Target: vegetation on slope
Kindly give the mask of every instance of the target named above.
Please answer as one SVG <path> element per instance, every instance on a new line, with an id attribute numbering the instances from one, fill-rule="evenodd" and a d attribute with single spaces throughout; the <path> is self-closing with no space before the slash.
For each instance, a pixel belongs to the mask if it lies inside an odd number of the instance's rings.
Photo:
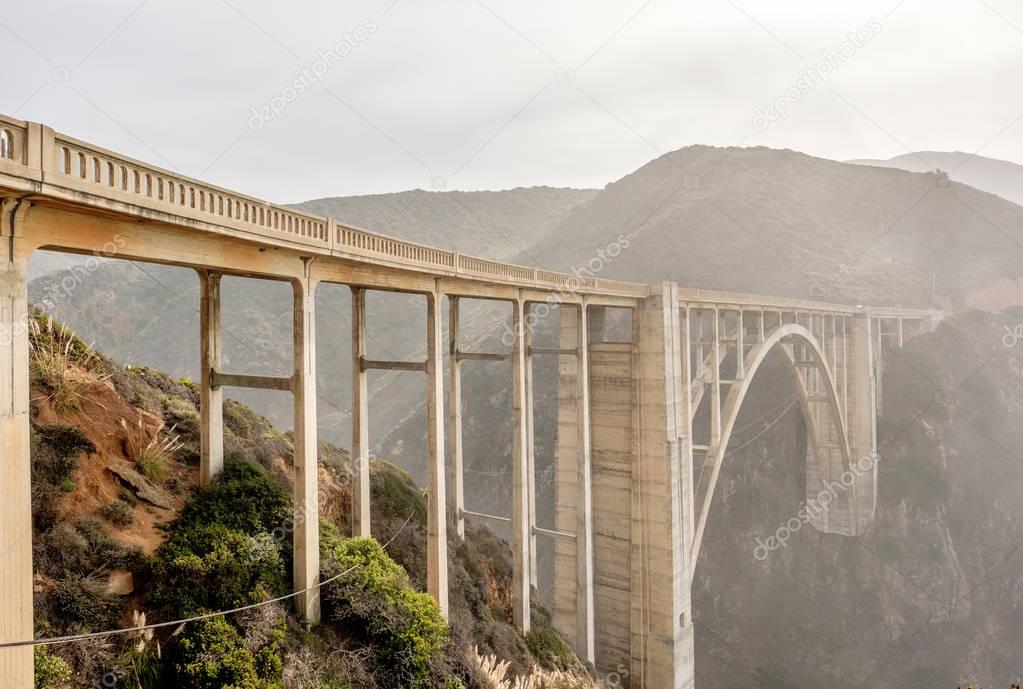
<path id="1" fill-rule="evenodd" d="M 128 627 L 260 604 L 247 611 L 155 631 L 59 645 L 36 651 L 37 687 L 51 689 L 99 686 L 190 689 L 336 689 L 342 687 L 442 687 L 446 689 L 500 686 L 486 669 L 505 663 L 510 674 L 525 677 L 540 669 L 565 671 L 578 682 L 588 681 L 571 652 L 544 622 L 525 640 L 510 626 L 510 565 L 506 545 L 485 529 L 471 529 L 466 541 L 451 540 L 451 617 L 448 625 L 424 590 L 426 511 L 424 495 L 405 473 L 381 461 L 372 466 L 373 532 L 389 543 L 386 550 L 373 539 L 350 539 L 349 460 L 345 452 L 325 444 L 320 449 L 322 577 L 338 577 L 323 588 L 324 624 L 308 630 L 296 620 L 290 601 L 268 602 L 291 591 L 293 442 L 244 405 L 225 403 L 226 463 L 223 473 L 206 492 L 196 486 L 199 435 L 196 386 L 149 369 L 124 369 L 92 351 L 67 330 L 39 316 L 32 340 L 33 491 L 37 637 L 47 637 Z M 68 351 L 63 368 L 41 365 L 39 352 Z M 57 404 L 57 391 L 72 385 L 74 405 Z M 161 471 L 144 471 L 157 447 Z"/>

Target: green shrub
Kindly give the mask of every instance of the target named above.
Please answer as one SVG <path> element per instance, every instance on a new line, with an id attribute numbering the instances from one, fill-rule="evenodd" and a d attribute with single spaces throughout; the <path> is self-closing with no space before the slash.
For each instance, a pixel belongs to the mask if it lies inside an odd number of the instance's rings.
<path id="1" fill-rule="evenodd" d="M 227 462 L 221 475 L 208 490 L 201 494 L 187 506 L 175 524 L 175 528 L 187 528 L 195 524 L 217 524 L 252 535 L 262 532 L 271 533 L 292 520 L 292 499 L 269 475 L 266 471 L 248 462 L 235 460 Z"/>
<path id="2" fill-rule="evenodd" d="M 325 563 L 325 577 L 345 573 L 324 588 L 324 598 L 330 616 L 349 631 L 381 649 L 381 664 L 388 668 L 387 678 L 399 686 L 421 686 L 429 677 L 433 663 L 438 660 L 447 637 L 447 629 L 438 607 L 431 597 L 410 588 L 406 573 L 386 554 L 378 543 L 370 538 L 356 538 L 342 542 L 327 538 L 322 553 Z"/>
<path id="3" fill-rule="evenodd" d="M 534 607 L 533 612 L 534 623 L 526 637 L 526 643 L 530 653 L 542 668 L 549 670 L 565 670 L 573 667 L 575 659 L 573 652 L 555 630 L 550 622 L 549 616 L 543 614 Z"/>
<path id="4" fill-rule="evenodd" d="M 100 631 L 114 626 L 119 610 L 119 603 L 114 599 L 106 595 L 106 583 L 98 578 L 72 575 L 57 582 L 54 594 L 57 610 L 64 620 L 82 623 L 92 631 Z"/>
<path id="5" fill-rule="evenodd" d="M 126 526 L 131 525 L 134 521 L 134 516 L 131 505 L 126 501 L 122 499 L 118 499 L 111 503 L 100 508 L 99 512 L 105 519 L 118 526 Z"/>
<path id="6" fill-rule="evenodd" d="M 190 624 L 175 648 L 174 668 L 179 684 L 179 689 L 278 689 L 280 685 L 283 663 L 279 652 L 284 636 L 284 627 L 277 627 L 269 643 L 257 649 L 248 648 L 244 638 L 233 625 L 221 616 Z"/>
<path id="7" fill-rule="evenodd" d="M 152 566 L 154 603 L 158 606 L 171 609 L 177 614 L 191 614 L 201 610 L 215 610 L 243 605 L 283 593 L 286 583 L 285 567 L 277 545 L 267 533 L 251 536 L 219 524 L 198 524 L 175 529 L 169 539 L 157 549 Z"/>
<path id="8" fill-rule="evenodd" d="M 34 668 L 35 676 L 34 685 L 35 689 L 72 689 L 72 672 L 70 666 L 63 658 L 50 654 L 44 647 L 38 646 L 34 650 Z"/>

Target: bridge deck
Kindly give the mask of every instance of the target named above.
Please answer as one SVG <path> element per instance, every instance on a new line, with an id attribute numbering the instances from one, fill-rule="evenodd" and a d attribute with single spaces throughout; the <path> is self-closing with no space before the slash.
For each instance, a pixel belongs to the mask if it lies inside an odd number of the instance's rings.
<path id="1" fill-rule="evenodd" d="M 36 204 L 71 206 L 78 212 L 107 214 L 165 225 L 191 232 L 211 233 L 251 243 L 292 250 L 303 255 L 331 257 L 438 277 L 458 278 L 480 284 L 521 287 L 553 295 L 565 294 L 565 301 L 577 302 L 580 295 L 595 298 L 595 302 L 627 305 L 631 299 L 648 297 L 650 285 L 581 274 L 569 274 L 489 260 L 387 236 L 218 187 L 117 153 L 58 132 L 46 126 L 0 115 L 0 191 L 29 198 Z M 678 293 L 683 302 L 740 307 L 811 311 L 840 314 L 861 311 L 855 306 L 810 300 L 683 288 Z M 921 310 L 871 307 L 870 313 L 884 317 L 918 317 L 932 314 Z M 606 302 L 601 297 L 619 298 Z"/>

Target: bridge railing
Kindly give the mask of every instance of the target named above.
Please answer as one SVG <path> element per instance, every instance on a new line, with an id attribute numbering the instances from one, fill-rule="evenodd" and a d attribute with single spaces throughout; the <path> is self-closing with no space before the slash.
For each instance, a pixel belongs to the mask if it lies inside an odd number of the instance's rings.
<path id="1" fill-rule="evenodd" d="M 649 285 L 608 279 L 581 271 L 569 274 L 499 262 L 391 237 L 340 223 L 335 220 L 276 205 L 139 161 L 57 132 L 45 126 L 0 115 L 0 176 L 17 179 L 15 189 L 36 190 L 41 182 L 41 195 L 51 194 L 76 203 L 202 230 L 239 235 L 276 244 L 292 245 L 321 254 L 351 256 L 416 270 L 534 288 L 553 293 L 590 293 L 637 298 L 648 296 Z M 678 290 L 685 301 L 852 313 L 857 307 L 797 299 L 779 298 L 686 288 Z M 896 315 L 900 310 L 868 308 L 869 312 Z"/>
<path id="2" fill-rule="evenodd" d="M 197 180 L 117 153 L 36 124 L 0 115 L 0 174 L 16 179 L 11 189 L 40 191 L 42 196 L 51 195 L 80 204 L 209 231 L 266 239 L 276 244 L 295 244 L 318 253 L 354 256 L 424 271 L 520 285 L 558 292 L 590 292 L 629 297 L 645 297 L 649 288 L 644 284 L 565 274 L 499 262 L 411 242 L 339 223 L 334 220 L 274 204 Z"/>
<path id="3" fill-rule="evenodd" d="M 50 172 L 60 175 L 62 185 L 74 190 L 123 202 L 162 210 L 199 221 L 203 221 L 254 234 L 286 236 L 289 241 L 329 248 L 328 224 L 326 219 L 273 205 L 141 162 L 64 135 L 56 134 L 54 140 Z"/>
<path id="4" fill-rule="evenodd" d="M 27 161 L 26 157 L 28 134 L 28 126 L 26 122 L 0 115 L 0 166 L 5 166 L 12 168 L 19 165 L 25 165 Z M 1 171 L 5 167 L 0 167 Z"/>

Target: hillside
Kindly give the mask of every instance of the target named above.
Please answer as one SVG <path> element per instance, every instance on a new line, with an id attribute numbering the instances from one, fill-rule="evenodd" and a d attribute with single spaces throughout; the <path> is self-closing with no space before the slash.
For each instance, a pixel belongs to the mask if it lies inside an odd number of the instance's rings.
<path id="1" fill-rule="evenodd" d="M 530 250 L 546 267 L 564 269 L 587 261 L 623 237 L 629 242 L 619 257 L 607 262 L 601 275 L 623 279 L 676 280 L 685 286 L 746 291 L 797 297 L 816 296 L 849 303 L 928 305 L 935 301 L 961 307 L 971 303 L 971 297 L 1001 279 L 1017 280 L 1023 272 L 1023 207 L 954 181 L 949 189 L 937 185 L 934 175 L 840 163 L 785 150 L 719 148 L 693 146 L 662 156 L 608 186 L 592 201 L 569 216 L 551 235 Z"/>
<path id="2" fill-rule="evenodd" d="M 225 404 L 225 472 L 206 492 L 197 486 L 198 411 L 195 385 L 151 369 L 121 368 L 48 319 L 38 317 L 32 331 L 33 515 L 37 637 L 78 634 L 165 621 L 262 602 L 291 590 L 292 440 L 240 403 Z M 385 545 L 350 537 L 349 457 L 342 451 L 323 443 L 319 459 L 323 579 L 324 625 L 304 631 L 287 601 L 144 635 L 132 634 L 56 646 L 37 651 L 37 687 L 123 686 L 135 689 L 213 689 L 227 686 L 252 689 L 433 688 L 492 689 L 486 670 L 495 666 L 477 654 L 495 654 L 515 676 L 546 672 L 551 687 L 591 687 L 581 667 L 547 623 L 547 613 L 537 607 L 535 629 L 523 639 L 510 624 L 511 566 L 507 546 L 484 529 L 470 529 L 465 543 L 451 536 L 451 625 L 444 624 L 433 601 L 424 594 L 426 506 L 422 491 L 400 470 L 382 461 L 372 465 L 373 528 Z"/>
<path id="3" fill-rule="evenodd" d="M 550 232 L 568 213 L 592 199 L 597 191 L 543 187 L 533 187 L 501 191 L 464 192 L 432 192 L 416 190 L 381 195 L 321 198 L 295 204 L 295 208 L 333 218 L 355 226 L 371 229 L 412 241 L 457 250 L 469 254 L 504 260 L 522 253 Z"/>
<path id="4" fill-rule="evenodd" d="M 951 179 L 999 196 L 1014 203 L 1023 205 L 1023 166 L 1015 163 L 962 152 L 921 151 L 897 156 L 886 160 L 874 159 L 862 159 L 847 161 L 856 164 L 899 169 L 922 173 L 931 172 L 938 168 L 950 173 Z"/>

